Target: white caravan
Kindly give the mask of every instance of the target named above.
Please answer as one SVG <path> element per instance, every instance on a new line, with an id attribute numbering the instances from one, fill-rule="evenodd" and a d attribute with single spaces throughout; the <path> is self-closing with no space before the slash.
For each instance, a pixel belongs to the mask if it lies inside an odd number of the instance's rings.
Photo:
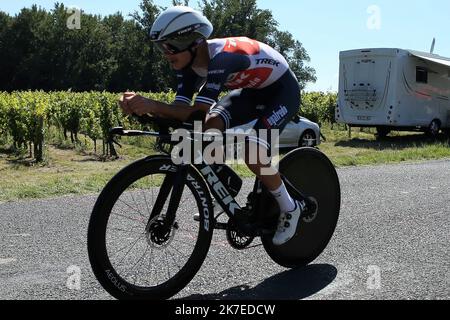
<path id="1" fill-rule="evenodd" d="M 392 130 L 416 130 L 425 131 L 433 135 L 438 134 L 441 129 L 450 134 L 450 59 L 437 55 L 410 50 L 394 49 L 360 49 L 340 52 L 340 66 L 338 104 L 336 108 L 336 121 L 355 127 L 376 127 L 379 136 L 384 136 Z"/>

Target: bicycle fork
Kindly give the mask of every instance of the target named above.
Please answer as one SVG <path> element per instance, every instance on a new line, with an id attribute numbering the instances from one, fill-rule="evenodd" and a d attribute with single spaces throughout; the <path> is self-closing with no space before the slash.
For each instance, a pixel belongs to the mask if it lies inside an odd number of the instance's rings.
<path id="1" fill-rule="evenodd" d="M 176 212 L 179 207 L 186 181 L 188 170 L 188 165 L 183 165 L 181 166 L 177 166 L 177 171 L 171 174 L 166 175 L 159 192 L 146 227 L 147 232 L 149 231 L 155 218 L 161 213 L 165 204 L 170 195 L 168 208 L 163 220 L 165 231 L 169 231 L 174 226 L 176 217 Z"/>

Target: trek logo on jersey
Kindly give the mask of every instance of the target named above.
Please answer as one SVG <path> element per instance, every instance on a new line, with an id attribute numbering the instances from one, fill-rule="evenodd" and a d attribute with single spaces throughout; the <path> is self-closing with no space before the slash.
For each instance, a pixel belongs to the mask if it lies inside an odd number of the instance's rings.
<path id="1" fill-rule="evenodd" d="M 285 117 L 288 113 L 288 111 L 286 107 L 284 106 L 279 106 L 281 107 L 277 110 L 273 111 L 272 115 L 268 118 L 264 119 L 268 128 L 270 128 L 278 126 L 285 118 Z"/>
<path id="2" fill-rule="evenodd" d="M 271 59 L 256 59 L 256 64 L 258 65 L 263 64 L 270 65 L 274 66 L 279 67 L 280 63 L 281 62 Z"/>

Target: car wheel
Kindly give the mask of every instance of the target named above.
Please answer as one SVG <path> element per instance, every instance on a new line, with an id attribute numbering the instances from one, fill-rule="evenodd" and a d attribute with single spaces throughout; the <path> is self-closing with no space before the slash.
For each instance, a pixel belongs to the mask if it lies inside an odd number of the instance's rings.
<path id="1" fill-rule="evenodd" d="M 317 137 L 315 132 L 311 130 L 306 130 L 302 135 L 300 138 L 299 142 L 299 146 L 300 148 L 305 147 L 315 147 L 317 144 Z"/>
<path id="2" fill-rule="evenodd" d="M 441 128 L 441 125 L 439 120 L 433 120 L 430 125 L 428 129 L 427 134 L 432 137 L 436 137 L 439 133 Z"/>

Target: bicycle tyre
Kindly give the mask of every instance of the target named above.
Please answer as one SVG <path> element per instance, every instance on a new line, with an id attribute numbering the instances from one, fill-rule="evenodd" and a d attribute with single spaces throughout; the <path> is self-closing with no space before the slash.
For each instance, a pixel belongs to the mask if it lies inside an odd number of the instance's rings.
<path id="1" fill-rule="evenodd" d="M 314 261 L 325 249 L 333 236 L 339 217 L 341 201 L 339 178 L 332 162 L 319 150 L 312 148 L 301 148 L 291 152 L 281 160 L 279 170 L 290 182 L 294 186 L 306 195 L 314 197 L 318 203 L 317 215 L 314 220 L 307 223 L 301 217 L 296 234 L 293 239 L 281 246 L 275 246 L 272 242 L 273 236 L 262 236 L 262 242 L 266 251 L 273 261 L 286 268 L 295 268 L 305 266 Z M 279 208 L 275 201 L 269 196 L 261 198 L 265 201 L 263 208 L 268 208 L 266 214 L 272 215 L 275 224 L 279 214 Z"/>
<path id="2" fill-rule="evenodd" d="M 108 255 L 106 233 L 109 219 L 115 204 L 123 193 L 136 181 L 149 175 L 158 174 L 169 174 L 176 169 L 169 157 L 157 156 L 140 160 L 128 166 L 118 173 L 104 188 L 95 205 L 90 219 L 88 231 L 88 251 L 91 267 L 97 279 L 104 289 L 115 298 L 123 300 L 163 300 L 171 298 L 178 293 L 192 280 L 203 264 L 209 250 L 214 228 L 209 217 L 213 217 L 213 208 L 210 193 L 202 177 L 194 167 L 189 167 L 185 188 L 189 188 L 194 196 L 197 207 L 200 212 L 199 230 L 195 242 L 195 246 L 188 260 L 178 273 L 163 283 L 148 287 L 137 286 L 124 279 L 124 277 L 117 272 L 112 264 Z M 193 216 L 192 209 L 187 211 Z"/>

